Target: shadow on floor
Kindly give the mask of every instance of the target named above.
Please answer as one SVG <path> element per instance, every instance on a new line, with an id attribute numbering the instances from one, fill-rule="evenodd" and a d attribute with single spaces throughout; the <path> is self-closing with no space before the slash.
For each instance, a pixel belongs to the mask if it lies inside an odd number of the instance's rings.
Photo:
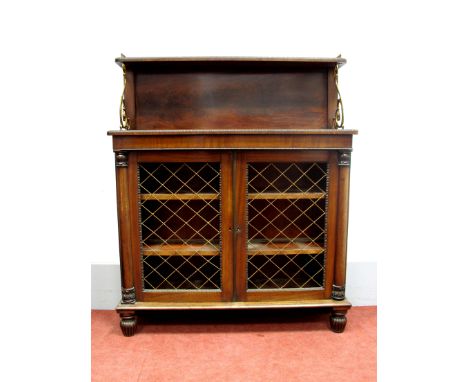
<path id="1" fill-rule="evenodd" d="M 138 329 L 147 332 L 183 332 L 187 331 L 200 333 L 207 332 L 248 332 L 253 330 L 258 331 L 276 331 L 329 330 L 328 322 L 329 310 L 323 309 L 263 309 L 241 310 L 203 310 L 138 312 Z"/>

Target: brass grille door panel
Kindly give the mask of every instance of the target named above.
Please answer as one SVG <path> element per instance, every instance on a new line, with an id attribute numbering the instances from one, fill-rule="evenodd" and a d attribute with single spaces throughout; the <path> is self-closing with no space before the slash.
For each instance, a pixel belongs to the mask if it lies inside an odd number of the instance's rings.
<path id="1" fill-rule="evenodd" d="M 247 291 L 273 290 L 280 291 L 309 290 L 314 289 L 323 290 L 325 286 L 325 276 L 327 244 L 327 218 L 329 171 L 329 164 L 325 161 L 306 161 L 302 160 L 292 162 L 258 161 L 246 163 L 247 179 L 247 260 Z"/>
<path id="2" fill-rule="evenodd" d="M 139 283 L 143 292 L 147 296 L 152 294 L 156 300 L 163 298 L 166 294 L 177 293 L 181 298 L 202 293 L 208 300 L 215 295 L 220 295 L 223 285 L 223 265 L 222 261 L 223 251 L 221 243 L 222 231 L 222 202 L 221 189 L 222 165 L 221 161 L 181 161 L 181 159 L 171 161 L 172 157 L 165 158 L 160 154 L 154 160 L 140 159 L 136 165 L 136 172 L 138 195 L 138 207 L 140 255 Z"/>

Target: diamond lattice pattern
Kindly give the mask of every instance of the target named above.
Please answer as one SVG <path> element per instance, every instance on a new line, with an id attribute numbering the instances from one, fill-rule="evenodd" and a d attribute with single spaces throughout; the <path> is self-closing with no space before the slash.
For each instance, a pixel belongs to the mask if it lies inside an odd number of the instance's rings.
<path id="1" fill-rule="evenodd" d="M 315 288 L 324 286 L 326 232 L 328 169 L 327 163 L 248 163 L 248 289 Z"/>
<path id="2" fill-rule="evenodd" d="M 139 171 L 141 246 L 144 289 L 150 290 L 159 289 L 179 290 L 184 289 L 220 289 L 220 177 L 220 163 L 144 163 L 139 165 Z"/>

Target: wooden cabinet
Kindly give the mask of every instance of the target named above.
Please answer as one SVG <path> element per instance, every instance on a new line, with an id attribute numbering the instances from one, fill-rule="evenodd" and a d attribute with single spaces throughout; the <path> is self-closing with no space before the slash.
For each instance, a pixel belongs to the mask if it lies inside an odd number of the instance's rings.
<path id="1" fill-rule="evenodd" d="M 121 130 L 110 131 L 115 152 L 122 288 L 122 301 L 117 307 L 124 335 L 134 335 L 138 311 L 173 309 L 226 309 L 307 307 L 331 309 L 330 322 L 332 330 L 340 333 L 346 326 L 346 311 L 352 306 L 345 298 L 346 252 L 350 158 L 354 130 L 342 129 L 342 107 L 337 85 L 337 71 L 345 59 L 161 58 L 121 58 L 115 60 L 124 70 L 124 90 L 121 107 Z"/>

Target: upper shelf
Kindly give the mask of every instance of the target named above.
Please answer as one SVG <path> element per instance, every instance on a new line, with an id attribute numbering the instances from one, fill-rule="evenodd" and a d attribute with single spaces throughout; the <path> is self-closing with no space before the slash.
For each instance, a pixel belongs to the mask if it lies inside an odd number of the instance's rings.
<path id="1" fill-rule="evenodd" d="M 312 65 L 316 65 L 333 66 L 337 65 L 341 66 L 346 63 L 346 59 L 341 57 L 328 58 L 283 57 L 127 57 L 123 56 L 115 59 L 116 63 L 121 66 L 123 64 L 131 64 L 166 63 L 187 63 L 191 64 L 198 63 L 231 63 L 266 64 L 289 64 Z"/>

